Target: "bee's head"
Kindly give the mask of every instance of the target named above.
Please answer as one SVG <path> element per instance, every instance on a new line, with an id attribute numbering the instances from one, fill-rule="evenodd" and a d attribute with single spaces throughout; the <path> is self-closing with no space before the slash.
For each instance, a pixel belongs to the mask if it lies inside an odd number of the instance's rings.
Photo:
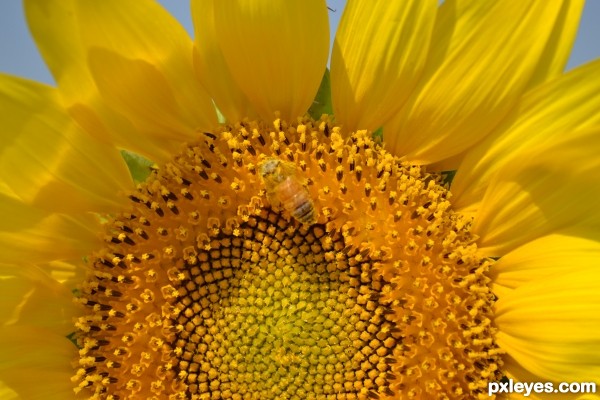
<path id="1" fill-rule="evenodd" d="M 263 178 L 267 177 L 274 174 L 277 170 L 280 164 L 281 164 L 281 160 L 280 160 L 276 158 L 268 158 L 258 164 L 258 168 L 260 176 Z"/>

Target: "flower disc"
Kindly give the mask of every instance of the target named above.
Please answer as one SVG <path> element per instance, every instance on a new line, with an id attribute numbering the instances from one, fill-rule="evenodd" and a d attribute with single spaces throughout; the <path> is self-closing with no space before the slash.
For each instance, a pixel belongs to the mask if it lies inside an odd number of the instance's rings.
<path id="1" fill-rule="evenodd" d="M 247 121 L 202 134 L 197 143 L 190 143 L 171 162 L 157 170 L 131 196 L 131 210 L 109 221 L 106 247 L 90 259 L 90 273 L 78 299 L 90 311 L 78 320 L 81 367 L 74 379 L 95 398 L 118 399 L 266 399 L 471 398 L 485 395 L 488 382 L 499 378 L 500 354 L 493 340 L 492 307 L 494 299 L 486 274 L 492 261 L 478 256 L 469 222 L 451 210 L 448 191 L 440 184 L 441 179 L 390 155 L 363 130 L 344 138 L 325 116 L 319 122 L 307 119 L 292 125 L 277 119 L 272 126 Z M 269 189 L 259 170 L 266 159 L 289 167 Z M 311 219 L 298 219 L 298 208 Z"/>

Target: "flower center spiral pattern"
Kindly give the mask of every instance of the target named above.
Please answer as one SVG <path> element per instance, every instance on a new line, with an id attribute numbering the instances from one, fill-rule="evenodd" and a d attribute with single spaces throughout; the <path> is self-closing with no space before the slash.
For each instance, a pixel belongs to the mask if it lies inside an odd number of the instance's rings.
<path id="1" fill-rule="evenodd" d="M 106 246 L 89 258 L 89 274 L 77 299 L 89 311 L 78 320 L 80 355 L 76 391 L 86 390 L 92 398 L 113 399 L 401 399 L 405 398 L 460 399 L 486 396 L 487 383 L 500 378 L 500 353 L 493 339 L 492 305 L 494 301 L 487 274 L 492 261 L 479 256 L 468 220 L 452 210 L 447 189 L 441 185 L 441 177 L 411 166 L 388 153 L 363 130 L 344 137 L 325 115 L 320 121 L 306 119 L 290 124 L 277 119 L 271 126 L 249 120 L 202 134 L 130 194 L 131 209 L 107 222 Z M 267 157 L 295 166 L 294 175 L 306 192 L 316 220 L 308 224 L 295 219 L 292 209 L 275 203 L 277 188 L 268 197 L 258 167 Z"/>

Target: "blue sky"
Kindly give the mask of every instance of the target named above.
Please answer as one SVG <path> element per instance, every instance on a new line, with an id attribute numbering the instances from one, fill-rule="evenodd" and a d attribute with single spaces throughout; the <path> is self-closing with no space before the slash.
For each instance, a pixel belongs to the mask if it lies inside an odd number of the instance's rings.
<path id="1" fill-rule="evenodd" d="M 52 79 L 37 51 L 30 37 L 24 20 L 21 3 L 17 0 L 3 0 L 0 4 L 0 72 L 18 75 L 42 82 L 53 83 Z M 588 0 L 585 7 L 577 39 L 568 65 L 568 69 L 600 57 L 600 0 Z M 159 0 L 175 17 L 179 19 L 189 32 L 193 30 L 189 13 L 188 1 L 182 0 Z M 332 30 L 332 39 L 346 0 L 327 0 L 328 6 L 337 11 L 329 13 Z"/>

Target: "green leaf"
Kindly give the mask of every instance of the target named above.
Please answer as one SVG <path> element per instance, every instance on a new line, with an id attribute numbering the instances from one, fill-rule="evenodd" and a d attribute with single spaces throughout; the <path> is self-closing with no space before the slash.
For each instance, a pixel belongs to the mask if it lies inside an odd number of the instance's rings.
<path id="1" fill-rule="evenodd" d="M 145 181 L 150 174 L 152 169 L 151 168 L 154 164 L 153 162 L 138 154 L 125 150 L 121 150 L 121 154 L 127 165 L 129 169 L 131 175 L 135 183 L 139 183 Z"/>
<path id="2" fill-rule="evenodd" d="M 323 78 L 316 96 L 311 106 L 308 111 L 309 115 L 314 119 L 319 119 L 323 113 L 324 114 L 332 115 L 333 111 L 331 97 L 330 74 L 328 69 L 326 69 Z"/>

